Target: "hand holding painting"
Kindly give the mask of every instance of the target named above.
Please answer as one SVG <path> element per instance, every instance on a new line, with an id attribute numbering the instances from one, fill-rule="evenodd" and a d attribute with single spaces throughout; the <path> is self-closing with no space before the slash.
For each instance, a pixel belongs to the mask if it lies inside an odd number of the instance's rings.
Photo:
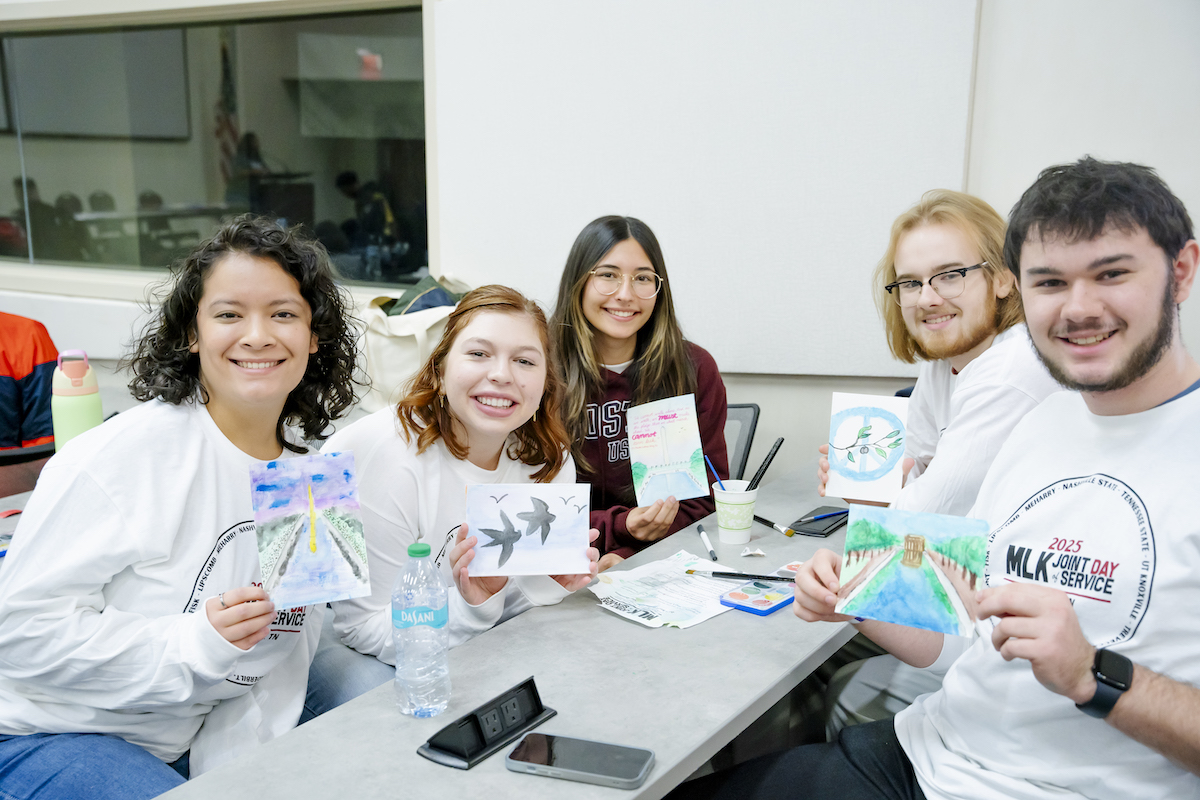
<path id="1" fill-rule="evenodd" d="M 276 609 L 262 586 L 245 586 L 223 592 L 217 597 L 209 597 L 205 604 L 205 610 L 209 623 L 227 641 L 242 650 L 248 650 L 267 636 Z"/>
<path id="2" fill-rule="evenodd" d="M 651 542 L 664 538 L 670 531 L 670 527 L 679 509 L 679 501 L 672 496 L 664 500 L 660 499 L 646 506 L 638 506 L 629 510 L 626 517 L 626 528 L 631 536 L 640 541 Z"/>
<path id="3" fill-rule="evenodd" d="M 455 538 L 455 545 L 449 553 L 452 575 L 462 597 L 471 605 L 478 606 L 503 589 L 508 580 L 507 576 L 472 578 L 469 573 L 469 565 L 475 556 L 475 548 L 478 543 L 478 538 L 469 534 L 468 524 L 463 523 L 459 528 Z"/>
<path id="4" fill-rule="evenodd" d="M 580 574 L 555 575 L 549 576 L 559 583 L 569 592 L 573 592 L 585 587 L 598 575 L 599 549 L 590 545 L 587 552 L 589 560 L 589 572 Z M 589 545 L 593 544 L 599 536 L 599 530 L 595 528 L 589 528 Z"/>
<path id="5" fill-rule="evenodd" d="M 486 577 L 470 577 L 469 564 L 475 556 L 475 548 L 478 542 L 477 536 L 469 535 L 468 525 L 464 523 L 460 527 L 456 536 L 456 544 L 449 554 L 454 580 L 463 598 L 472 605 L 479 605 L 504 588 L 508 580 L 506 576 Z M 590 546 L 587 551 L 589 562 L 589 571 L 585 573 L 550 576 L 570 593 L 587 586 L 598 573 L 599 549 Z M 599 537 L 599 531 L 592 527 L 589 531 L 589 543 L 593 542 Z"/>
<path id="6" fill-rule="evenodd" d="M 818 451 L 821 456 L 818 462 L 818 496 L 826 497 L 826 485 L 828 481 L 830 464 L 828 458 L 829 445 L 827 443 L 819 446 Z M 915 459 L 905 456 L 902 462 L 902 487 L 907 484 L 908 476 L 915 464 Z M 887 503 L 875 503 L 850 499 L 845 500 L 849 503 L 863 503 L 869 505 L 887 506 Z"/>
<path id="7" fill-rule="evenodd" d="M 793 608 L 795 615 L 808 622 L 826 621 L 839 622 L 849 621 L 854 618 L 835 612 L 840 584 L 841 556 L 830 550 L 822 548 L 800 566 L 795 577 L 795 602 Z"/>

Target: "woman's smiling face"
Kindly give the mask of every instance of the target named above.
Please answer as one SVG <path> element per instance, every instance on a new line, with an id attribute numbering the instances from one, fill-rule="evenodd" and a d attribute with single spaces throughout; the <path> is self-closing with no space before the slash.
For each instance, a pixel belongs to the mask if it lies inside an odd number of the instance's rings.
<path id="1" fill-rule="evenodd" d="M 620 364 L 632 359 L 636 349 L 637 333 L 650 321 L 658 296 L 645 299 L 634 293 L 632 281 L 634 276 L 643 272 L 655 273 L 650 260 L 641 246 L 635 239 L 627 239 L 618 243 L 599 261 L 594 269 L 608 268 L 623 275 L 619 290 L 610 296 L 599 292 L 596 279 L 590 278 L 585 285 L 581 303 L 584 316 L 593 329 L 597 354 L 603 364 Z"/>
<path id="2" fill-rule="evenodd" d="M 500 451 L 509 435 L 527 422 L 539 407 L 546 383 L 547 359 L 544 345 L 534 320 L 525 314 L 496 311 L 484 311 L 477 314 L 459 332 L 446 355 L 441 368 L 443 388 L 456 430 L 468 447 L 468 461 L 485 468 L 495 468 Z"/>

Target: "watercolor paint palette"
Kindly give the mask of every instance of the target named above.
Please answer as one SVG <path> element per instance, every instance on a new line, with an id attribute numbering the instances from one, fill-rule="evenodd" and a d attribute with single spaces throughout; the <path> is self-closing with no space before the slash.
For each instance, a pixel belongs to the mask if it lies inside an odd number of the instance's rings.
<path id="1" fill-rule="evenodd" d="M 793 584 L 763 581 L 751 581 L 721 595 L 720 604 L 761 616 L 766 616 L 792 603 L 794 598 Z M 793 576 L 802 562 L 793 562 L 777 570 L 775 574 L 786 577 Z"/>

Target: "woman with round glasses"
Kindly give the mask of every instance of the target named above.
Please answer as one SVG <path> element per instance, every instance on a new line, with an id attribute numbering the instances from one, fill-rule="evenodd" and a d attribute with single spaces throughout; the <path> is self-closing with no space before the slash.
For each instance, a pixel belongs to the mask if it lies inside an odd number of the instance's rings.
<path id="1" fill-rule="evenodd" d="M 708 352 L 684 339 L 675 314 L 670 284 L 659 243 L 648 225 L 632 217 L 606 216 L 589 223 L 577 237 L 568 256 L 551 325 L 553 357 L 567 390 L 562 409 L 580 481 L 592 484 L 591 525 L 599 530 L 602 569 L 713 512 L 712 498 L 659 501 L 639 508 L 634 492 L 626 431 L 626 412 L 629 407 L 672 396 L 694 393 L 703 450 L 723 479 L 729 477 L 725 442 L 726 394 L 717 365 Z"/>

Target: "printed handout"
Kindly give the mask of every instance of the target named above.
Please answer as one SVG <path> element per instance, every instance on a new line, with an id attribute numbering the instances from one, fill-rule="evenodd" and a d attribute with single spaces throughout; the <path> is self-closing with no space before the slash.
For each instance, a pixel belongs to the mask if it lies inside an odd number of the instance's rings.
<path id="1" fill-rule="evenodd" d="M 732 587 L 730 581 L 701 574 L 687 575 L 686 570 L 712 571 L 730 569 L 707 559 L 682 550 L 670 557 L 628 570 L 610 570 L 603 573 L 589 588 L 598 597 L 601 606 L 621 616 L 651 628 L 664 627 L 687 628 L 732 609 L 720 603 L 720 597 Z"/>

